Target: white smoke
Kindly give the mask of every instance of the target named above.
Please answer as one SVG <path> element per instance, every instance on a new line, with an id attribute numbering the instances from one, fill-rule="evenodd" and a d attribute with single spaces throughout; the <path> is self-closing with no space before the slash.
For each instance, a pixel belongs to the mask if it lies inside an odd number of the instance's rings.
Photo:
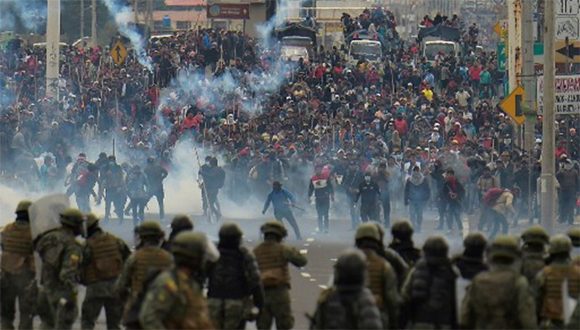
<path id="1" fill-rule="evenodd" d="M 37 31 L 38 29 L 46 24 L 47 6 L 45 1 L 6 0 L 0 0 L 0 30 L 11 30 L 15 28 L 18 21 L 24 28 L 30 31 Z"/>
<path id="2" fill-rule="evenodd" d="M 129 39 L 139 63 L 152 72 L 153 69 L 151 61 L 145 50 L 146 43 L 135 27 L 135 25 L 131 25 L 133 12 L 129 6 L 120 3 L 116 0 L 103 0 L 103 1 L 110 13 L 114 18 L 120 33 L 124 36 Z"/>

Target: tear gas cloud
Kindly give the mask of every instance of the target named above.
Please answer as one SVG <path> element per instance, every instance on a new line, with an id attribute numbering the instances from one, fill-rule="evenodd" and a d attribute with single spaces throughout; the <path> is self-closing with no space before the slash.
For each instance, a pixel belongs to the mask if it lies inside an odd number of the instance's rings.
<path id="1" fill-rule="evenodd" d="M 117 0 L 103 0 L 110 14 L 114 19 L 117 25 L 119 32 L 124 36 L 129 39 L 138 62 L 151 72 L 153 69 L 151 60 L 147 55 L 145 49 L 146 42 L 139 33 L 134 25 L 131 24 L 133 12 L 129 6 L 122 4 Z"/>
<path id="2" fill-rule="evenodd" d="M 16 28 L 17 24 L 21 24 L 26 29 L 30 31 L 36 31 L 46 24 L 45 20 L 47 12 L 47 8 L 46 1 L 5 0 L 2 0 L 0 3 L 0 31 L 12 30 Z"/>

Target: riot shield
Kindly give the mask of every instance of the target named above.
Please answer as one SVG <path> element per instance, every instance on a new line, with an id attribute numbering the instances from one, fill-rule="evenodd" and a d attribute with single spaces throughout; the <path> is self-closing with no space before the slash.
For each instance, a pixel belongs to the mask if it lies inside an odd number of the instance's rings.
<path id="1" fill-rule="evenodd" d="M 32 236 L 32 239 L 35 240 L 42 234 L 46 232 L 60 227 L 60 215 L 64 210 L 70 206 L 70 204 L 68 196 L 64 194 L 52 194 L 44 197 L 32 203 L 29 209 L 30 224 Z"/>

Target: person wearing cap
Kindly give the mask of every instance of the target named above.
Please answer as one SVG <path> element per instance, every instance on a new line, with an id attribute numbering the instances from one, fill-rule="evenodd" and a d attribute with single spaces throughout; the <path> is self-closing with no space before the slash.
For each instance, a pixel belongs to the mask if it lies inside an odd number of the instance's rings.
<path id="1" fill-rule="evenodd" d="M 528 282 L 524 276 L 520 274 L 517 265 L 520 255 L 519 243 L 516 237 L 499 235 L 492 243 L 487 250 L 487 259 L 491 270 L 479 273 L 473 280 L 467 290 L 461 306 L 459 321 L 459 328 L 464 329 L 537 329 L 537 320 L 534 300 Z"/>
<path id="2" fill-rule="evenodd" d="M 359 186 L 364 179 L 364 176 L 359 167 L 355 161 L 351 161 L 345 174 L 341 185 L 346 197 L 348 203 L 349 211 L 351 222 L 351 230 L 355 230 L 360 222 L 360 217 L 358 213 L 356 208 L 356 204 L 354 201 L 358 192 Z"/>
<path id="3" fill-rule="evenodd" d="M 574 223 L 574 216 L 577 198 L 580 192 L 580 176 L 578 170 L 574 166 L 572 160 L 566 159 L 563 163 L 562 169 L 556 174 L 556 178 L 558 181 L 560 187 L 558 196 L 559 204 L 559 222 L 571 225 Z"/>
<path id="4" fill-rule="evenodd" d="M 162 222 L 165 216 L 164 205 L 164 196 L 165 198 L 163 183 L 168 174 L 167 170 L 166 170 L 152 157 L 147 158 L 147 164 L 144 170 L 144 173 L 147 179 L 148 184 L 149 196 L 156 198 L 159 208 L 159 217 Z"/>
<path id="5" fill-rule="evenodd" d="M 551 237 L 549 245 L 549 264 L 537 275 L 533 284 L 534 291 L 536 295 L 536 303 L 539 316 L 540 326 L 547 329 L 562 329 L 565 325 L 563 299 L 568 298 L 563 296 L 563 283 L 566 282 L 569 298 L 574 299 L 577 299 L 580 295 L 580 268 L 571 263 L 570 254 L 572 246 L 570 238 L 562 234 Z"/>
<path id="6" fill-rule="evenodd" d="M 287 235 L 287 230 L 281 222 L 277 221 L 269 221 L 262 225 L 260 229 L 264 239 L 253 251 L 256 258 L 265 295 L 263 306 L 258 317 L 256 325 L 258 329 L 262 330 L 271 329 L 274 320 L 277 329 L 291 329 L 294 325 L 294 317 L 292 313 L 290 294 L 290 275 L 288 267 L 289 262 L 296 267 L 304 267 L 309 260 L 295 248 L 282 242 Z"/>
<path id="7" fill-rule="evenodd" d="M 146 292 L 138 317 L 138 322 L 142 329 L 152 330 L 167 329 L 213 329 L 214 327 L 210 317 L 206 299 L 194 278 L 194 274 L 205 264 L 208 257 L 208 242 L 205 234 L 197 232 L 183 232 L 177 235 L 171 248 L 172 253 L 175 264 L 168 269 L 163 270 L 153 279 Z"/>
<path id="8" fill-rule="evenodd" d="M 105 213 L 104 220 L 105 222 L 109 220 L 111 215 L 111 205 L 115 208 L 115 213 L 120 221 L 124 221 L 124 209 L 126 201 L 126 190 L 124 176 L 124 172 L 120 165 L 116 161 L 116 156 L 110 155 L 107 160 L 108 162 L 106 166 L 103 166 L 100 177 L 98 199 L 97 204 L 99 204 L 103 197 L 105 198 Z"/>
<path id="9" fill-rule="evenodd" d="M 93 214 L 88 214 L 86 223 L 87 233 L 83 248 L 81 283 L 86 286 L 86 292 L 81 311 L 81 323 L 82 329 L 93 330 L 101 309 L 105 309 L 107 329 L 119 329 L 123 310 L 122 303 L 114 291 L 115 282 L 121 273 L 124 264 L 131 252 L 124 241 L 105 231 L 99 225 L 99 219 Z"/>
<path id="10" fill-rule="evenodd" d="M 445 203 L 447 207 L 447 219 L 448 229 L 450 233 L 454 230 L 453 225 L 456 224 L 460 234 L 463 228 L 461 217 L 461 204 L 465 194 L 465 190 L 463 186 L 459 181 L 455 175 L 455 171 L 449 168 L 446 172 L 445 181 L 443 187 L 442 197 L 445 198 Z"/>
<path id="11" fill-rule="evenodd" d="M 497 173 L 499 173 L 499 183 L 501 188 L 507 189 L 511 189 L 514 184 L 514 168 L 513 164 L 510 159 L 511 157 L 509 151 L 503 151 L 500 156 L 500 162 L 495 164 L 499 165 L 496 170 Z"/>
<path id="12" fill-rule="evenodd" d="M 430 236 L 423 245 L 423 256 L 415 265 L 407 277 L 402 289 L 402 300 L 406 314 L 402 318 L 406 320 L 409 329 L 457 329 L 457 305 L 455 291 L 455 282 L 458 274 L 448 257 L 449 246 L 446 240 L 440 236 Z"/>
<path id="13" fill-rule="evenodd" d="M 19 329 L 32 329 L 33 323 L 33 307 L 36 302 L 35 262 L 33 252 L 33 244 L 28 210 L 32 202 L 27 200 L 23 200 L 18 203 L 15 211 L 16 217 L 15 221 L 5 226 L 1 231 L 0 244 L 2 252 L 0 256 L 0 285 L 1 289 L 0 302 L 0 324 L 2 329 L 14 329 L 14 322 L 16 314 L 16 300 L 18 300 L 19 324 Z"/>
<path id="14" fill-rule="evenodd" d="M 277 220 L 281 222 L 286 219 L 293 229 L 295 233 L 297 240 L 301 240 L 302 239 L 298 225 L 294 216 L 291 208 L 295 203 L 295 199 L 293 195 L 287 190 L 282 188 L 282 184 L 278 181 L 274 181 L 272 185 L 272 190 L 269 194 L 262 210 L 262 214 L 265 214 L 271 204 L 273 205 L 274 215 Z"/>
<path id="15" fill-rule="evenodd" d="M 162 243 L 162 248 L 171 253 L 171 245 L 174 239 L 180 232 L 185 231 L 193 231 L 194 225 L 190 217 L 183 214 L 179 214 L 174 216 L 170 225 L 171 231 L 167 240 L 164 240 L 163 245 Z"/>
<path id="16" fill-rule="evenodd" d="M 61 227 L 45 233 L 38 238 L 35 248 L 42 262 L 42 272 L 41 281 L 42 291 L 39 305 L 42 309 L 39 313 L 44 326 L 56 329 L 70 329 L 78 316 L 77 297 L 82 261 L 82 248 L 76 237 L 82 234 L 85 220 L 83 215 L 78 209 L 68 208 L 60 213 L 60 219 Z"/>
<path id="17" fill-rule="evenodd" d="M 364 176 L 364 181 L 359 184 L 358 191 L 355 197 L 354 201 L 355 206 L 360 197 L 361 202 L 360 209 L 360 217 L 362 222 L 374 221 L 378 221 L 378 209 L 379 199 L 381 192 L 377 184 L 372 181 L 372 177 L 370 172 L 366 172 Z"/>
<path id="18" fill-rule="evenodd" d="M 411 175 L 406 182 L 404 192 L 404 204 L 409 205 L 409 209 L 411 220 L 417 232 L 421 232 L 421 228 L 423 220 L 423 210 L 425 206 L 430 198 L 430 190 L 428 182 L 421 172 L 419 167 L 415 166 Z"/>
<path id="19" fill-rule="evenodd" d="M 92 143 L 94 143 L 99 133 L 97 124 L 93 115 L 89 115 L 87 120 L 81 127 L 81 134 L 83 142 L 85 147 L 90 147 Z"/>

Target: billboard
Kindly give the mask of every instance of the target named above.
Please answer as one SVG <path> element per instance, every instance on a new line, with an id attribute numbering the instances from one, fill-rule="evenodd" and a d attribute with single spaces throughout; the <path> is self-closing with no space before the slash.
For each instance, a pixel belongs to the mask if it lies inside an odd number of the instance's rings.
<path id="1" fill-rule="evenodd" d="M 580 75 L 567 75 L 563 76 L 555 76 L 555 107 L 554 112 L 556 115 L 567 114 L 573 114 L 580 115 Z M 543 98 L 544 88 L 544 76 L 539 76 L 537 80 L 537 89 L 538 113 L 542 115 L 544 104 Z"/>
<path id="2" fill-rule="evenodd" d="M 249 19 L 249 4 L 236 4 L 218 3 L 213 4 L 207 4 L 207 19 Z"/>

